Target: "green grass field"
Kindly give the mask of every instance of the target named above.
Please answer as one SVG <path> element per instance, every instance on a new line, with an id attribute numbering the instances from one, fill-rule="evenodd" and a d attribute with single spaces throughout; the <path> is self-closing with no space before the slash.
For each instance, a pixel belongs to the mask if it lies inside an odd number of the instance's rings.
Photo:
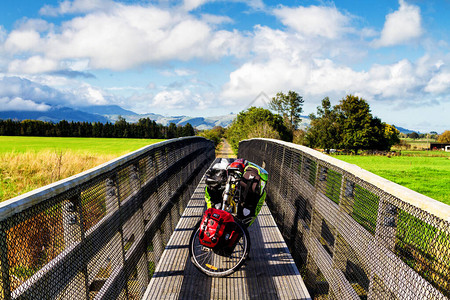
<path id="1" fill-rule="evenodd" d="M 81 172 L 148 145 L 163 141 L 155 139 L 79 138 L 33 137 L 12 137 L 0 136 L 0 202 Z"/>
<path id="2" fill-rule="evenodd" d="M 115 154 L 119 156 L 138 149 L 147 145 L 156 143 L 162 141 L 161 139 L 130 139 L 108 138 L 85 138 L 63 137 L 44 137 L 0 136 L 0 154 L 3 153 L 15 152 L 20 153 L 31 152 L 38 152 L 46 150 L 57 151 L 65 151 L 70 150 L 76 152 L 104 154 Z"/>
<path id="3" fill-rule="evenodd" d="M 380 176 L 410 189 L 450 205 L 450 153 L 443 152 L 423 151 L 402 151 L 402 156 L 394 156 L 390 157 L 384 156 L 361 156 L 339 155 L 335 157 L 344 161 L 360 166 L 360 167 Z"/>

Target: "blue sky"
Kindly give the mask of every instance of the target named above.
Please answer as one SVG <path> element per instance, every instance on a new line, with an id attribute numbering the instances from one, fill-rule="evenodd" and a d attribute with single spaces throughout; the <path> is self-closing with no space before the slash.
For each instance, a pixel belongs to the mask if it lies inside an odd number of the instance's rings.
<path id="1" fill-rule="evenodd" d="M 262 92 L 271 97 L 280 91 L 296 90 L 305 99 L 304 114 L 314 113 L 323 98 L 328 96 L 335 105 L 347 94 L 357 95 L 369 101 L 373 114 L 388 123 L 422 132 L 450 130 L 450 1 L 401 0 L 397 1 L 304 1 L 296 0 L 279 2 L 259 0 L 240 1 L 202 0 L 171 1 L 93 0 L 39 1 L 19 0 L 0 2 L 0 110 L 47 110 L 52 105 L 76 107 L 95 105 L 116 104 L 139 113 L 156 113 L 166 115 L 212 116 L 242 111 Z"/>

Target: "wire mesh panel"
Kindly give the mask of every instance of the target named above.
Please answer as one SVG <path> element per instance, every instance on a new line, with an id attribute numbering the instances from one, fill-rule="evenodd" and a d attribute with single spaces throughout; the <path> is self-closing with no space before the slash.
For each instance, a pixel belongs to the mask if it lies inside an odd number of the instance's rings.
<path id="1" fill-rule="evenodd" d="M 275 140 L 253 139 L 240 142 L 238 156 L 262 165 L 270 175 L 267 186 L 267 202 L 299 268 L 311 295 L 316 299 L 445 299 L 450 298 L 450 207 L 444 204 L 383 179 L 359 168 L 305 147 Z"/>
<path id="2" fill-rule="evenodd" d="M 205 139 L 196 137 L 171 140 L 146 147 L 86 172 L 2 203 L 0 207 L 0 233 L 1 299 L 140 299 L 144 293 L 164 248 L 200 178 L 215 156 L 213 143 Z"/>

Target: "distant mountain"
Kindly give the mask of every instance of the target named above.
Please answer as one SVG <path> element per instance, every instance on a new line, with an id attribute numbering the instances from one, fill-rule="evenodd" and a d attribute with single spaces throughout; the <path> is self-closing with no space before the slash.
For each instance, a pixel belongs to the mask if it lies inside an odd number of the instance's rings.
<path id="1" fill-rule="evenodd" d="M 407 129 L 394 125 L 393 125 L 396 129 L 400 131 L 400 133 L 409 134 L 415 132 L 415 131 Z"/>
<path id="2" fill-rule="evenodd" d="M 81 107 L 76 109 L 65 107 L 53 107 L 49 110 L 44 112 L 32 111 L 0 111 L 0 119 L 17 119 L 19 120 L 30 119 L 53 122 L 56 123 L 62 120 L 86 122 L 100 122 L 104 123 L 109 122 L 113 123 L 121 116 L 131 123 L 135 123 L 142 118 L 148 118 L 158 123 L 166 126 L 172 123 L 183 126 L 189 123 L 198 130 L 205 130 L 210 129 L 216 126 L 226 127 L 230 125 L 238 114 L 231 114 L 219 116 L 207 117 L 171 116 L 166 116 L 151 113 L 145 114 L 137 114 L 131 111 L 122 108 L 116 105 L 100 105 L 96 106 Z M 310 118 L 302 116 L 299 128 L 304 130 L 310 126 Z"/>
<path id="3" fill-rule="evenodd" d="M 231 114 L 222 116 L 208 117 L 200 117 L 178 116 L 164 116 L 157 114 L 151 114 L 127 115 L 120 115 L 123 117 L 129 122 L 136 122 L 142 118 L 148 118 L 158 123 L 166 126 L 172 123 L 183 126 L 189 123 L 194 127 L 200 130 L 210 129 L 216 126 L 226 127 L 236 118 L 237 114 Z M 109 115 L 110 122 L 114 122 L 118 119 L 118 115 Z"/>
<path id="4" fill-rule="evenodd" d="M 84 112 L 97 114 L 102 115 L 138 115 L 132 111 L 128 110 L 126 110 L 117 105 L 97 105 L 93 106 L 89 106 L 76 108 L 79 110 Z"/>
<path id="5" fill-rule="evenodd" d="M 53 107 L 46 111 L 0 111 L 0 119 L 9 119 L 26 120 L 26 119 L 43 121 L 52 122 L 56 123 L 62 120 L 78 122 L 100 122 L 104 123 L 108 122 L 108 118 L 98 114 L 94 114 L 66 107 Z"/>

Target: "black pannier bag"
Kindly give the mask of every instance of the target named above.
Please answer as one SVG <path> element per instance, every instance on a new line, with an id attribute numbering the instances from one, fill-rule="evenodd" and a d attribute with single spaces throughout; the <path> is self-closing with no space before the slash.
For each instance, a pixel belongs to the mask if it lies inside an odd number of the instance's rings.
<path id="1" fill-rule="evenodd" d="M 207 186 L 207 193 L 209 196 L 211 203 L 214 205 L 222 202 L 222 196 L 225 186 L 227 178 L 227 173 L 225 169 L 211 168 L 205 173 L 205 182 Z"/>

